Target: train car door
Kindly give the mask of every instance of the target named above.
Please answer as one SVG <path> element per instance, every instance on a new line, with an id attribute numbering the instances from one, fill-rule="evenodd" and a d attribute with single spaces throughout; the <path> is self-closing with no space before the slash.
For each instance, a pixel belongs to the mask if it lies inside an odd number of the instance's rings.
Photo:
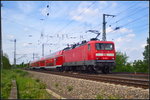
<path id="1" fill-rule="evenodd" d="M 92 54 L 91 48 L 91 44 L 88 44 L 87 53 L 87 60 L 91 60 L 91 52 Z"/>

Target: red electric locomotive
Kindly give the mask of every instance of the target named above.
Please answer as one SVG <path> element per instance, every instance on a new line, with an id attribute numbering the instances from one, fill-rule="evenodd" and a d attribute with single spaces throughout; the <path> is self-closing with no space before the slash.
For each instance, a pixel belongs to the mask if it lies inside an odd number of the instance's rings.
<path id="1" fill-rule="evenodd" d="M 95 40 L 87 41 L 89 42 L 83 41 L 83 43 L 79 45 L 75 45 L 73 48 L 64 50 L 63 52 L 63 56 L 64 60 L 63 67 L 67 70 L 88 70 L 93 71 L 93 70 L 97 72 L 102 71 L 104 73 L 109 73 L 115 66 L 115 62 L 116 56 L 114 43 L 111 41 L 101 41 L 97 40 L 93 39 Z"/>
<path id="2" fill-rule="evenodd" d="M 116 56 L 114 43 L 111 41 L 99 41 L 99 40 L 95 38 L 96 39 L 91 39 L 91 40 L 87 42 L 83 40 L 81 44 L 74 44 L 73 46 L 69 47 L 66 48 L 58 52 L 52 54 L 41 59 L 42 60 L 35 61 L 30 63 L 30 66 L 33 68 L 54 68 L 58 69 L 62 71 L 64 70 L 68 71 L 73 70 L 86 70 L 99 72 L 101 71 L 104 73 L 109 73 L 115 66 L 115 62 Z"/>

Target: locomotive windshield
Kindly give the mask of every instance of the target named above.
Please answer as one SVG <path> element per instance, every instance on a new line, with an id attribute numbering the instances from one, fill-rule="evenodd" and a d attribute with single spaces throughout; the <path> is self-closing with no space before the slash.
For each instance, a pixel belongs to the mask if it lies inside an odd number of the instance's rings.
<path id="1" fill-rule="evenodd" d="M 99 50 L 113 50 L 113 44 L 107 43 L 96 43 L 96 49 Z"/>

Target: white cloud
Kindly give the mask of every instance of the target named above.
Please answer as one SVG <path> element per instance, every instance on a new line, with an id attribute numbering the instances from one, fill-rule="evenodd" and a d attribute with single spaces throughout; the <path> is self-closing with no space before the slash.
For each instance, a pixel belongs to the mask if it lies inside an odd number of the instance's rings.
<path id="1" fill-rule="evenodd" d="M 118 34 L 119 32 L 122 33 L 128 33 L 133 31 L 126 28 L 122 28 L 118 30 Z"/>
<path id="2" fill-rule="evenodd" d="M 93 4 L 88 2 L 84 2 L 80 4 L 76 9 L 71 11 L 69 15 L 70 15 L 71 19 L 76 21 L 85 22 L 92 23 L 91 19 L 92 18 L 90 17 L 94 17 L 92 19 L 95 19 L 95 17 L 92 16 L 97 16 L 98 16 L 98 8 L 93 9 L 95 8 L 93 8 L 94 4 L 92 5 L 91 4 Z M 91 5 L 91 7 L 89 7 L 90 5 Z M 88 6 L 89 8 L 87 8 Z"/>
<path id="3" fill-rule="evenodd" d="M 94 9 L 90 8 L 86 9 L 88 8 L 79 8 L 75 11 L 73 11 L 69 14 L 71 15 L 71 19 L 78 21 L 87 22 L 90 20 L 89 17 L 94 16 L 95 14 L 95 17 L 98 12 L 98 9 Z M 82 13 L 82 14 L 81 15 L 81 13 Z"/>
<path id="4" fill-rule="evenodd" d="M 106 27 L 106 31 L 109 35 L 110 32 L 114 32 L 113 31 L 112 27 L 108 27 L 107 29 Z"/>
<path id="5" fill-rule="evenodd" d="M 141 48 L 146 48 L 144 47 L 148 44 L 146 43 L 145 43 L 141 45 Z"/>
<path id="6" fill-rule="evenodd" d="M 22 29 L 27 32 L 28 30 L 29 32 L 29 28 L 24 27 L 26 28 Z"/>
<path id="7" fill-rule="evenodd" d="M 124 36 L 120 37 L 119 37 L 114 41 L 117 42 L 125 42 L 123 43 L 127 42 L 131 42 L 133 39 L 134 36 L 135 38 L 135 34 L 131 33 L 133 34 L 128 34 Z"/>
<path id="8" fill-rule="evenodd" d="M 43 16 L 47 16 L 47 13 L 50 11 L 46 8 L 42 8 L 39 10 L 40 12 Z"/>
<path id="9" fill-rule="evenodd" d="M 83 19 L 83 17 L 79 16 L 73 16 L 72 19 L 79 21 Z"/>
<path id="10" fill-rule="evenodd" d="M 23 43 L 23 47 L 25 47 L 29 45 L 28 43 Z"/>
<path id="11" fill-rule="evenodd" d="M 129 38 L 135 37 L 135 34 L 127 34 L 126 37 Z"/>
<path id="12" fill-rule="evenodd" d="M 114 7 L 118 6 L 117 5 L 116 1 L 115 3 L 114 1 L 111 6 Z"/>
<path id="13" fill-rule="evenodd" d="M 18 4 L 19 9 L 24 13 L 28 14 L 33 12 L 35 10 L 36 6 L 36 4 L 31 1 L 19 1 Z"/>
<path id="14" fill-rule="evenodd" d="M 7 40 L 7 38 L 12 39 L 15 37 L 17 40 L 17 53 L 25 53 L 29 54 L 30 53 L 37 52 L 41 57 L 41 45 L 37 45 L 37 42 L 40 37 L 42 27 L 44 27 L 44 33 L 47 34 L 53 35 L 58 31 L 56 30 L 61 29 L 64 23 L 68 23 L 67 21 L 71 19 L 77 21 L 79 21 L 72 24 L 64 30 L 59 34 L 61 34 L 65 33 L 66 34 L 75 35 L 79 36 L 82 35 L 86 37 L 84 39 L 88 40 L 89 38 L 97 36 L 95 34 L 87 33 L 84 32 L 89 29 L 93 26 L 97 26 L 98 27 L 93 29 L 100 29 L 102 25 L 102 14 L 105 13 L 111 14 L 115 14 L 119 11 L 122 11 L 125 6 L 120 7 L 120 6 L 120 5 L 117 6 L 116 2 L 99 1 L 87 9 L 88 6 L 92 3 L 91 1 L 87 1 L 81 2 L 79 6 L 68 6 L 67 2 L 63 3 L 57 2 L 53 2 L 52 5 L 51 15 L 48 20 L 46 24 L 42 24 L 42 26 L 40 20 L 36 20 L 41 16 L 31 17 L 27 15 L 32 15 L 32 13 L 38 15 L 37 13 L 41 13 L 42 15 L 46 16 L 48 9 L 44 8 L 40 8 L 40 4 L 37 12 L 35 10 L 35 9 L 37 5 L 32 4 L 34 3 L 23 1 L 25 2 L 19 1 L 23 4 L 21 4 L 19 9 L 14 8 L 10 9 L 4 7 L 2 11 L 2 17 L 5 17 L 21 24 L 22 23 L 23 24 L 19 26 L 26 25 L 22 27 L 24 28 L 16 27 L 7 27 L 10 25 L 6 23 L 3 23 L 4 25 L 3 33 L 12 33 L 6 38 L 7 34 L 3 35 L 6 39 L 5 40 Z M 113 37 L 116 46 L 116 50 L 120 50 L 122 52 L 126 52 L 130 59 L 133 60 L 138 58 L 142 58 L 142 50 L 144 50 L 144 46 L 145 46 L 144 42 L 140 42 L 145 40 L 143 39 L 144 35 L 134 34 L 133 31 L 127 28 L 121 28 L 118 30 L 114 31 L 110 33 L 114 28 L 110 27 L 106 29 L 107 33 L 109 39 L 110 41 Z M 81 41 L 82 39 L 79 38 L 75 39 L 63 39 L 63 40 L 55 38 L 51 38 L 49 42 L 53 43 L 53 41 L 57 41 L 59 45 L 45 46 L 45 55 L 49 54 L 49 49 L 51 49 L 53 53 L 54 52 L 58 50 L 63 48 L 62 44 L 72 43 Z M 4 40 L 4 44 L 3 46 L 8 46 L 3 49 L 6 51 L 11 55 L 13 50 L 10 54 L 10 48 L 13 48 L 13 43 L 6 44 L 10 41 L 5 42 Z M 53 25 L 53 22 L 57 22 L 58 21 L 59 26 L 55 27 L 55 23 Z M 32 37 L 26 37 L 29 33 L 32 34 Z M 112 21 L 113 23 L 114 19 L 110 21 L 109 19 L 105 21 L 109 22 L 107 24 Z M 27 42 L 32 42 L 33 44 L 31 45 L 27 44 Z M 29 59 L 33 59 L 31 53 L 30 55 Z M 84 12 L 81 16 L 80 13 L 84 11 Z M 63 24 L 59 24 L 62 20 Z M 121 14 L 121 17 L 125 15 Z M 14 33 L 14 36 L 10 35 Z M 28 26 L 32 28 L 25 27 Z M 6 48 L 9 46 L 9 49 Z M 119 23 L 120 25 L 123 23 Z M 13 54 L 12 57 L 9 58 L 13 58 Z M 121 8 L 118 9 L 117 7 Z M 5 10 L 8 9 L 7 11 Z M 16 24 L 15 22 L 14 25 Z M 83 25 L 78 25 L 81 24 Z M 69 30 L 72 29 L 71 31 Z"/>
<path id="15" fill-rule="evenodd" d="M 17 13 L 13 13 L 11 17 L 12 20 L 18 21 L 22 21 L 27 18 L 26 17 L 26 16 L 22 14 Z"/>
<path id="16" fill-rule="evenodd" d="M 14 39 L 14 35 L 10 34 L 6 35 L 6 38 L 10 40 L 13 40 Z"/>

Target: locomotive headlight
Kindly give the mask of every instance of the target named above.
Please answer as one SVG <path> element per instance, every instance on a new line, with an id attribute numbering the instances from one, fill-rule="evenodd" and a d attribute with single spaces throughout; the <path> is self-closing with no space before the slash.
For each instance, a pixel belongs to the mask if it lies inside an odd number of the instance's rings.
<path id="1" fill-rule="evenodd" d="M 103 56 L 103 53 L 96 53 L 96 56 Z"/>
<path id="2" fill-rule="evenodd" d="M 114 54 L 112 53 L 108 53 L 107 56 L 114 56 Z"/>

